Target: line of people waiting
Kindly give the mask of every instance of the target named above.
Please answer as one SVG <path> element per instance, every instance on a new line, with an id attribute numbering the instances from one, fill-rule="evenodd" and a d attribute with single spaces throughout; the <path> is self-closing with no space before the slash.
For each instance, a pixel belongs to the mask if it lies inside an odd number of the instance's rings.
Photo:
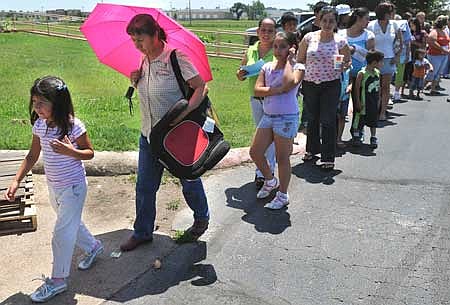
<path id="1" fill-rule="evenodd" d="M 296 133 L 291 133 L 292 125 L 307 134 L 306 152 L 302 160 L 317 162 L 320 158 L 319 166 L 325 170 L 334 170 L 336 149 L 346 145 L 342 138 L 350 101 L 353 107 L 353 116 L 350 128 L 352 145 L 360 145 L 364 140 L 364 125 L 370 128 L 370 148 L 377 149 L 379 142 L 375 132 L 379 121 L 387 120 L 388 109 L 401 99 L 407 84 L 409 92 L 406 98 L 421 99 L 422 90 L 430 90 L 428 95 L 438 95 L 440 77 L 448 72 L 449 36 L 446 16 L 439 16 L 427 33 L 424 12 L 417 13 L 414 19 L 410 13 L 404 21 L 395 12 L 395 6 L 389 2 L 380 2 L 375 9 L 375 20 L 370 21 L 370 11 L 366 8 L 351 8 L 347 5 L 332 6 L 320 0 L 314 7 L 315 21 L 297 32 L 297 19 L 293 13 L 287 12 L 281 18 L 282 34 L 277 33 L 275 20 L 266 17 L 259 22 L 257 33 L 259 41 L 249 47 L 235 76 L 242 81 L 248 79 L 250 100 L 254 122 L 257 128 L 249 154 L 256 164 L 255 183 L 258 191 L 257 198 L 266 198 L 273 190 L 278 189 L 275 198 L 264 206 L 271 209 L 279 209 L 289 204 L 288 188 L 290 169 L 288 154 L 291 150 Z M 259 74 L 248 76 L 243 66 L 254 64 L 262 59 L 265 63 Z M 292 105 L 294 93 L 301 97 L 302 111 Z M 274 168 L 278 161 L 279 182 L 274 175 Z M 280 50 L 280 40 L 284 41 L 282 53 Z M 395 87 L 391 98 L 391 82 Z"/>

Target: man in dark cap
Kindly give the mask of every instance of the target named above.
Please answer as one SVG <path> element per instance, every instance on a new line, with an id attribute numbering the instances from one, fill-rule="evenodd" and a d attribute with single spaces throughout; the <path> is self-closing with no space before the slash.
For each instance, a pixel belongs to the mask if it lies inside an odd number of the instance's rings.
<path id="1" fill-rule="evenodd" d="M 323 7 L 329 6 L 328 2 L 320 1 L 314 5 L 313 9 L 315 17 L 316 17 L 314 21 L 310 24 L 301 29 L 300 38 L 303 38 L 307 33 L 312 32 L 319 30 L 320 30 L 320 25 L 319 14 Z"/>

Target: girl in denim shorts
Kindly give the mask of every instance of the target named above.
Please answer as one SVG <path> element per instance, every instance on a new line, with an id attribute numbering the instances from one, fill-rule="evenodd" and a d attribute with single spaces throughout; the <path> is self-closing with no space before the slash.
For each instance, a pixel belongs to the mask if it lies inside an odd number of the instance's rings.
<path id="1" fill-rule="evenodd" d="M 297 99 L 297 92 L 304 73 L 304 66 L 294 62 L 296 39 L 295 34 L 279 32 L 275 37 L 273 49 L 275 60 L 264 65 L 257 79 L 255 87 L 255 95 L 263 98 L 263 106 L 264 114 L 257 128 L 250 151 L 251 158 L 262 172 L 265 178 L 264 184 L 257 194 L 258 199 L 268 198 L 274 190 L 278 188 L 275 198 L 264 206 L 270 209 L 281 209 L 289 203 L 287 190 L 291 174 L 290 156 L 293 146 L 293 140 L 297 134 L 299 122 L 299 111 Z M 273 141 L 275 145 L 276 155 L 278 165 L 279 180 L 273 175 L 263 153 Z"/>

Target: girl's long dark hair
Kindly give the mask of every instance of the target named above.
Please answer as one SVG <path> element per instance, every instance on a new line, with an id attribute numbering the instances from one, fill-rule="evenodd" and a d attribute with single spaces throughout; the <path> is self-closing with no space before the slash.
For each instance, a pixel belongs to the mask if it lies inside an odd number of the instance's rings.
<path id="1" fill-rule="evenodd" d="M 349 28 L 355 24 L 357 22 L 358 18 L 361 18 L 367 15 L 369 15 L 369 9 L 365 7 L 360 7 L 355 9 L 351 12 L 349 23 L 348 21 L 347 29 L 348 28 Z"/>
<path id="2" fill-rule="evenodd" d="M 409 22 L 414 24 L 416 29 L 415 30 L 413 33 L 416 34 L 420 33 L 423 29 L 422 30 L 422 26 L 420 22 L 417 18 L 413 17 Z"/>
<path id="3" fill-rule="evenodd" d="M 62 139 L 71 132 L 73 126 L 74 110 L 69 90 L 62 79 L 54 76 L 45 76 L 36 80 L 30 90 L 30 100 L 29 105 L 30 121 L 33 125 L 38 118 L 37 114 L 34 110 L 32 97 L 39 97 L 44 99 L 52 104 L 52 121 L 59 130 L 60 139 Z"/>

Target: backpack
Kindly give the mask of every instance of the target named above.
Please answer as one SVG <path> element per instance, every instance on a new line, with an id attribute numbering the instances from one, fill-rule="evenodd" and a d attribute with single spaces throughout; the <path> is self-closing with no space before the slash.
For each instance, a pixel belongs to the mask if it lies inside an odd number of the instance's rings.
<path id="1" fill-rule="evenodd" d="M 194 90 L 188 86 L 187 82 L 183 79 L 176 55 L 175 50 L 173 50 L 170 55 L 171 63 L 179 86 L 186 100 L 181 100 L 174 105 L 152 129 L 150 135 L 150 142 L 152 151 L 158 160 L 173 176 L 184 179 L 195 179 L 199 177 L 208 170 L 213 168 L 230 150 L 230 146 L 228 142 L 224 140 L 223 134 L 218 127 L 214 120 L 207 115 L 211 110 L 211 102 L 206 95 L 199 106 L 191 112 L 180 122 L 175 126 L 170 126 L 170 123 L 181 113 L 187 108 L 189 99 L 192 95 Z"/>

